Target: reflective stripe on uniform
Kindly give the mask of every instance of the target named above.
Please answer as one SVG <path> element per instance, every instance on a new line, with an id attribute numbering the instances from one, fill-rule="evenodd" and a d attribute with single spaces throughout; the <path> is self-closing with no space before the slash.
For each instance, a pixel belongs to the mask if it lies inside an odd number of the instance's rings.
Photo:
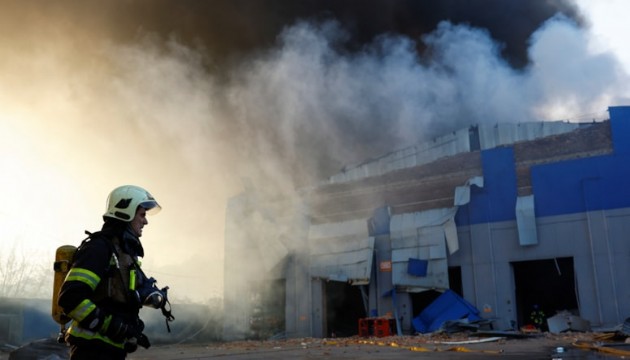
<path id="1" fill-rule="evenodd" d="M 101 327 L 101 331 L 104 332 L 106 332 L 109 328 L 112 318 L 112 316 L 110 315 L 108 316 L 106 316 L 104 321 Z"/>
<path id="2" fill-rule="evenodd" d="M 95 290 L 97 286 L 100 281 L 100 277 L 92 271 L 86 269 L 80 268 L 72 268 L 66 277 L 66 281 L 79 281 L 84 283 L 88 285 L 93 290 Z"/>
<path id="3" fill-rule="evenodd" d="M 135 269 L 131 269 L 130 272 L 129 284 L 129 288 L 131 291 L 135 291 L 136 289 L 136 271 Z"/>
<path id="4" fill-rule="evenodd" d="M 85 299 L 67 315 L 71 317 L 71 318 L 77 321 L 81 321 L 87 317 L 91 313 L 96 309 L 96 305 L 91 301 L 89 299 Z"/>
<path id="5" fill-rule="evenodd" d="M 67 332 L 71 335 L 75 337 L 90 340 L 96 339 L 118 348 L 124 349 L 124 343 L 117 343 L 106 337 L 97 332 L 94 332 L 80 327 L 76 321 L 74 321 L 70 327 Z"/>

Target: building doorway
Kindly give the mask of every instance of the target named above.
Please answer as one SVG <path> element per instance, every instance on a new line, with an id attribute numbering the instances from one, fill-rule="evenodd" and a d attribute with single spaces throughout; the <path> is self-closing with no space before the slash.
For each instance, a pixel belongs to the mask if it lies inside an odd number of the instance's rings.
<path id="1" fill-rule="evenodd" d="M 325 337 L 348 337 L 358 335 L 358 323 L 359 319 L 367 317 L 365 307 L 361 290 L 359 286 L 353 286 L 345 282 L 331 281 L 325 282 L 326 324 Z"/>
<path id="2" fill-rule="evenodd" d="M 574 265 L 572 257 L 516 262 L 511 263 L 514 276 L 517 322 L 519 327 L 533 323 L 532 313 L 535 309 L 543 312 L 545 318 L 553 316 L 559 311 L 566 311 L 579 316 L 578 300 L 576 295 Z M 546 330 L 546 320 L 543 324 L 543 329 Z"/>

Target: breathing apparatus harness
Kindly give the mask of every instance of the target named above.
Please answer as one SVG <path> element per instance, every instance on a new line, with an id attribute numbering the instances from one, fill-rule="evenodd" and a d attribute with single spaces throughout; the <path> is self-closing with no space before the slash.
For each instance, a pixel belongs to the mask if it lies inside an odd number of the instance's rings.
<path id="1" fill-rule="evenodd" d="M 128 293 L 127 298 L 129 302 L 135 305 L 139 308 L 145 306 L 161 310 L 162 314 L 165 318 L 167 330 L 170 334 L 171 331 L 169 323 L 176 319 L 172 314 L 172 310 L 170 302 L 168 298 L 168 286 L 161 288 L 157 288 L 157 280 L 152 277 L 147 277 L 137 262 L 137 256 L 143 257 L 144 251 L 138 238 L 125 231 L 121 240 L 121 246 L 127 253 L 136 255 L 130 268 Z M 125 283 L 123 274 L 118 261 L 119 255 L 114 245 L 108 241 L 116 269 L 121 281 Z M 83 240 L 79 248 L 90 239 L 99 234 L 99 232 L 92 233 L 86 230 L 87 238 Z M 140 280 L 137 283 L 136 279 Z"/>
<path id="2" fill-rule="evenodd" d="M 175 320 L 174 316 L 172 314 L 170 302 L 168 299 L 168 286 L 159 289 L 156 284 L 158 282 L 153 277 L 148 278 L 140 268 L 136 266 L 136 269 L 142 278 L 142 285 L 134 291 L 135 290 L 130 290 L 130 296 L 139 307 L 146 306 L 161 310 L 162 314 L 165 318 L 165 323 L 169 334 L 171 331 L 169 323 Z"/>

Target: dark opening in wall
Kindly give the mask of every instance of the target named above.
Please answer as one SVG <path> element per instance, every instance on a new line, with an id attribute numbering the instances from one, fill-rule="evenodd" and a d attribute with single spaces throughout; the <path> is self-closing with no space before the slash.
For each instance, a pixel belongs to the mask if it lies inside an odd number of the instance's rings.
<path id="1" fill-rule="evenodd" d="M 462 278 L 461 267 L 448 267 L 449 283 L 449 288 L 463 298 L 463 287 Z"/>
<path id="2" fill-rule="evenodd" d="M 554 315 L 559 311 L 567 310 L 575 315 L 579 315 L 579 311 L 575 285 L 573 257 L 516 262 L 512 262 L 514 277 L 517 318 L 515 319 L 519 327 L 529 324 L 535 325 L 532 316 L 534 310 L 542 311 L 545 319 Z M 542 330 L 546 330 L 546 321 L 544 321 Z"/>
<path id="3" fill-rule="evenodd" d="M 429 290 L 417 293 L 410 293 L 412 308 L 412 318 L 416 317 L 429 305 L 439 297 L 442 293 L 441 291 Z M 461 267 L 448 267 L 449 279 L 449 289 L 463 297 L 463 289 L 462 280 Z"/>
<path id="4" fill-rule="evenodd" d="M 325 283 L 326 319 L 326 337 L 348 337 L 358 335 L 358 320 L 366 317 L 365 307 L 361 290 L 359 286 L 353 286 L 345 282 L 329 281 Z"/>
<path id="5" fill-rule="evenodd" d="M 423 292 L 413 293 L 410 294 L 412 306 L 412 310 L 413 318 L 417 317 L 424 309 L 439 297 L 443 293 L 433 290 L 428 290 Z"/>

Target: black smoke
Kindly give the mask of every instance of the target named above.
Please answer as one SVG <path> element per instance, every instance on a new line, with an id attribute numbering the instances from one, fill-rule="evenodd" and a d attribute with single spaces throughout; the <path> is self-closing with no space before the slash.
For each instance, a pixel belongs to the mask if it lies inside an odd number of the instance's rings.
<path id="1" fill-rule="evenodd" d="M 156 1 L 144 0 L 127 3 L 112 11 L 113 14 L 127 14 L 130 27 L 126 31 L 141 27 L 164 34 L 175 34 L 191 44 L 199 40 L 216 58 L 228 58 L 273 46 L 279 33 L 286 27 L 292 25 L 298 20 L 329 19 L 338 20 L 352 35 L 352 40 L 345 45 L 355 49 L 372 42 L 377 36 L 384 34 L 402 35 L 415 39 L 434 30 L 439 22 L 445 20 L 457 24 L 464 24 L 488 30 L 494 39 L 504 44 L 503 54 L 508 61 L 519 68 L 527 63 L 527 40 L 541 24 L 559 12 L 579 23 L 581 17 L 572 1 L 527 0 L 438 0 L 434 1 L 404 0 L 221 0 L 206 1 L 192 0 L 174 1 L 162 0 Z"/>
<path id="2" fill-rule="evenodd" d="M 25 0 L 6 3 L 3 12 L 17 12 L 5 26 L 5 31 L 23 27 L 38 27 L 38 19 L 52 19 L 75 24 L 77 33 L 67 35 L 76 36 L 83 30 L 104 29 L 116 42 L 133 42 L 140 33 L 156 33 L 163 37 L 174 37 L 186 45 L 207 50 L 213 66 L 221 69 L 242 58 L 276 45 L 278 35 L 287 27 L 301 20 L 336 20 L 348 31 L 352 38 L 343 45 L 349 51 L 358 50 L 382 34 L 402 35 L 418 41 L 423 34 L 433 32 L 440 20 L 487 29 L 493 39 L 504 45 L 502 54 L 514 67 L 522 67 L 527 64 L 527 42 L 532 33 L 544 22 L 560 12 L 581 25 L 581 16 L 571 0 L 433 0 L 247 0 L 122 0 L 114 1 L 80 0 L 53 1 L 41 0 Z M 418 42 L 419 51 L 423 51 L 423 44 Z M 17 22 L 10 24 L 12 18 Z"/>

